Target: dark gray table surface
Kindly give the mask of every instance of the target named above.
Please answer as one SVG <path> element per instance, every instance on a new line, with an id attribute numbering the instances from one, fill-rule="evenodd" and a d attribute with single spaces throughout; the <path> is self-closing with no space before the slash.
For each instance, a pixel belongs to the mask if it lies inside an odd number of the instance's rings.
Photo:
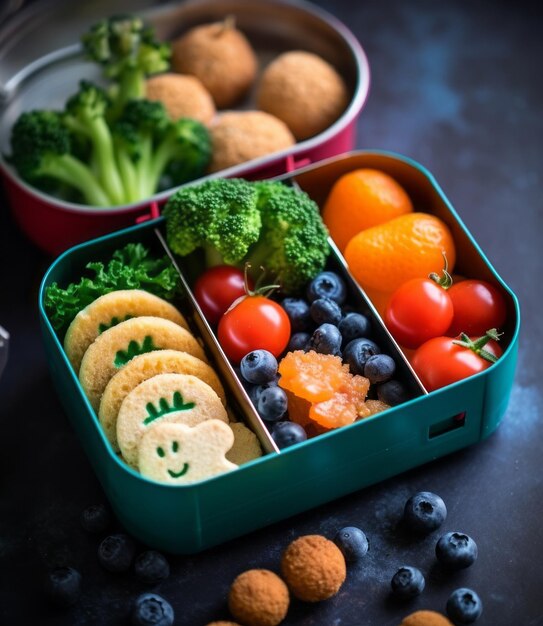
<path id="1" fill-rule="evenodd" d="M 485 605 L 480 625 L 531 626 L 543 625 L 543 599 L 541 587 L 543 489 L 541 364 L 542 354 L 541 294 L 543 215 L 541 180 L 543 136 L 543 103 L 541 15 L 532 3 L 416 0 L 412 2 L 367 0 L 362 2 L 319 2 L 349 25 L 367 51 L 372 71 L 371 95 L 359 121 L 358 147 L 390 149 L 412 157 L 430 169 L 492 263 L 521 300 L 522 322 L 518 367 L 510 404 L 500 429 L 485 442 L 196 556 L 170 558 L 172 576 L 155 589 L 170 600 L 176 611 L 176 625 L 202 626 L 213 619 L 227 619 L 226 592 L 235 575 L 253 566 L 277 570 L 281 551 L 294 536 L 318 532 L 330 537 L 344 525 L 359 525 L 369 535 L 371 550 L 363 562 L 349 569 L 346 583 L 335 598 L 315 606 L 294 602 L 284 624 L 344 626 L 395 626 L 412 610 L 424 608 L 443 611 L 448 594 L 460 585 L 477 589 Z M 104 495 L 53 390 L 38 328 L 37 287 L 51 259 L 32 246 L 14 226 L 4 201 L 0 215 L 1 324 L 12 333 L 10 360 L 0 384 L 0 624 L 125 625 L 132 599 L 146 588 L 131 575 L 112 575 L 101 569 L 95 556 L 99 539 L 88 535 L 79 527 L 78 515 L 88 504 L 104 501 Z M 443 529 L 465 531 L 477 540 L 480 556 L 472 568 L 449 577 L 435 567 L 435 535 L 419 542 L 407 538 L 395 529 L 405 500 L 419 489 L 440 493 L 450 512 Z M 79 604 L 63 612 L 49 609 L 41 591 L 43 577 L 50 567 L 71 564 L 82 572 L 84 592 Z M 420 567 L 428 579 L 424 594 L 406 606 L 389 600 L 389 579 L 402 563 Z"/>

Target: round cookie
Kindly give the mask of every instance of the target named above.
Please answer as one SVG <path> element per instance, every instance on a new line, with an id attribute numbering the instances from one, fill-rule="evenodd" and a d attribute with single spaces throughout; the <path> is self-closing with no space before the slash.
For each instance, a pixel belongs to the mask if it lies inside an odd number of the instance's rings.
<path id="1" fill-rule="evenodd" d="M 172 349 L 186 352 L 202 360 L 207 361 L 203 349 L 196 339 L 185 329 L 171 321 L 152 316 L 142 316 L 125 321 L 103 332 L 89 347 L 83 357 L 79 373 L 79 380 L 93 408 L 97 410 L 105 387 L 114 374 L 123 366 L 134 357 L 144 353 L 162 349 Z"/>
<path id="2" fill-rule="evenodd" d="M 99 419 L 107 437 L 114 449 L 118 451 L 116 432 L 116 421 L 122 402 L 129 392 L 142 382 L 156 375 L 166 373 L 189 374 L 196 376 L 211 387 L 217 394 L 224 406 L 226 403 L 225 394 L 221 383 L 214 370 L 205 362 L 187 353 L 174 350 L 159 350 L 136 356 L 115 374 L 108 383 L 101 398 L 99 410 Z"/>
<path id="3" fill-rule="evenodd" d="M 212 418 L 193 427 L 178 423 L 161 423 L 147 430 L 142 437 L 138 452 L 138 467 L 142 475 L 155 481 L 178 485 L 188 484 L 238 468 L 226 459 L 225 454 L 234 441 L 233 433 L 225 423 Z"/>
<path id="4" fill-rule="evenodd" d="M 234 443 L 232 447 L 226 455 L 227 459 L 239 466 L 251 460 L 258 458 L 263 455 L 260 444 L 255 434 L 241 422 L 229 423 L 234 435 Z"/>
<path id="5" fill-rule="evenodd" d="M 68 328 L 64 341 L 64 349 L 75 371 L 78 372 L 85 352 L 90 345 L 101 333 L 122 321 L 139 316 L 153 316 L 171 320 L 189 331 L 189 326 L 181 313 L 172 305 L 161 298 L 143 290 L 134 289 L 132 290 L 118 290 L 104 295 L 98 298 L 78 313 Z"/>
<path id="6" fill-rule="evenodd" d="M 228 423 L 227 413 L 219 398 L 210 386 L 194 376 L 186 374 L 160 374 L 142 382 L 129 393 L 122 402 L 117 419 L 117 441 L 123 457 L 129 465 L 137 466 L 138 449 L 143 433 L 160 423 L 167 422 L 183 423 L 187 426 L 194 426 L 209 419 L 216 419 Z"/>

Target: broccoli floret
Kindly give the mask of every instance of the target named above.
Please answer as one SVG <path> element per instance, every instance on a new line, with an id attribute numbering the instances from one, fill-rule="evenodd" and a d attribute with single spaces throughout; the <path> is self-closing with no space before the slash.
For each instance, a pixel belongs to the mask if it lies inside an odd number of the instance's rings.
<path id="1" fill-rule="evenodd" d="M 121 118 L 114 126 L 115 146 L 119 165 L 125 180 L 135 178 L 137 182 L 135 200 L 145 198 L 156 193 L 162 176 L 167 172 L 172 187 L 176 186 L 203 175 L 211 155 L 211 141 L 207 129 L 197 121 L 189 118 L 172 121 L 162 103 L 143 99 L 128 101 Z"/>
<path id="2" fill-rule="evenodd" d="M 167 220 L 167 239 L 172 251 L 183 256 L 199 248 L 205 248 L 208 265 L 220 263 L 236 264 L 244 258 L 251 244 L 258 240 L 261 226 L 261 217 L 257 206 L 258 196 L 256 188 L 248 182 L 238 179 L 218 179 L 205 182 L 197 186 L 185 187 L 174 193 L 167 203 L 163 212 Z"/>
<path id="3" fill-rule="evenodd" d="M 115 150 L 127 197 L 132 201 L 144 199 L 154 194 L 156 190 L 156 182 L 153 176 L 153 161 L 155 146 L 171 122 L 162 103 L 145 100 L 132 100 L 127 103 L 120 119 L 112 125 Z"/>
<path id="4" fill-rule="evenodd" d="M 95 206 L 111 206 L 111 200 L 92 171 L 81 161 L 70 154 L 71 144 L 70 134 L 64 124 L 60 113 L 52 111 L 32 111 L 21 114 L 12 129 L 11 142 L 12 153 L 10 161 L 24 180 L 40 188 L 47 186 L 48 181 L 54 180 L 79 191 L 86 203 Z"/>
<path id="5" fill-rule="evenodd" d="M 169 180 L 169 186 L 177 186 L 200 177 L 204 175 L 211 158 L 212 146 L 210 135 L 206 127 L 196 120 L 189 118 L 182 118 L 170 123 L 163 132 L 153 158 L 152 176 L 154 180 L 154 189 L 158 187 L 161 177 L 166 174 Z"/>
<path id="6" fill-rule="evenodd" d="M 255 268 L 262 266 L 272 274 L 272 280 L 279 282 L 284 293 L 295 294 L 310 280 L 324 268 L 329 253 L 328 234 L 321 218 L 318 206 L 306 193 L 277 182 L 260 182 L 255 185 L 258 191 L 258 206 L 262 220 L 262 228 L 258 242 L 252 246 L 246 259 Z"/>
<path id="7" fill-rule="evenodd" d="M 136 16 L 115 16 L 96 23 L 82 38 L 83 47 L 88 57 L 103 66 L 106 77 L 116 80 L 118 87 L 112 118 L 116 118 L 122 111 L 126 103 L 130 100 L 144 97 L 146 76 L 168 70 L 171 53 L 170 45 L 157 40 L 152 29 Z"/>
<path id="8" fill-rule="evenodd" d="M 88 140 L 91 147 L 91 161 L 96 169 L 99 180 L 114 204 L 121 204 L 125 202 L 125 192 L 115 157 L 111 133 L 105 117 L 110 102 L 104 90 L 87 81 L 81 81 L 79 91 L 67 100 L 64 118 L 64 123 L 68 129 L 80 138 Z"/>

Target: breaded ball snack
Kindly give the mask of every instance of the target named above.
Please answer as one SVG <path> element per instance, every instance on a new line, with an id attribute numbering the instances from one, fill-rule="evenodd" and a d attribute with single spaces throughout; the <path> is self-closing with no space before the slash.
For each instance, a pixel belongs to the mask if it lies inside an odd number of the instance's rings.
<path id="1" fill-rule="evenodd" d="M 289 594 L 287 586 L 276 574 L 268 570 L 260 569 L 253 569 L 240 574 L 233 582 L 228 595 L 228 607 L 234 617 L 246 626 L 277 626 L 286 616 L 289 605 Z"/>
<path id="2" fill-rule="evenodd" d="M 119 323 L 128 319 L 140 316 L 153 316 L 168 319 L 188 330 L 188 325 L 182 314 L 170 303 L 146 291 L 137 289 L 113 291 L 98 298 L 78 313 L 73 320 L 67 330 L 64 341 L 64 349 L 75 371 L 79 372 L 81 361 L 86 350 L 101 333 Z"/>
<path id="3" fill-rule="evenodd" d="M 117 371 L 132 359 L 140 354 L 162 349 L 172 349 L 187 352 L 202 360 L 207 361 L 205 354 L 200 344 L 190 332 L 171 321 L 151 316 L 141 316 L 122 322 L 102 333 L 89 347 L 83 357 L 79 373 L 79 378 L 81 385 L 93 409 L 98 410 L 102 394 L 107 384 Z"/>
<path id="4" fill-rule="evenodd" d="M 284 551 L 281 562 L 281 573 L 293 595 L 301 600 L 309 602 L 316 602 L 328 599 L 338 592 L 346 577 L 346 566 L 344 556 L 336 545 L 331 541 L 320 535 L 307 535 L 294 540 Z"/>
<path id="5" fill-rule="evenodd" d="M 246 94 L 255 79 L 257 68 L 257 61 L 255 53 L 244 35 L 234 27 L 233 19 L 227 19 L 223 22 L 202 25 L 193 28 L 172 43 L 172 67 L 177 73 L 195 75 L 211 94 L 218 109 L 233 106 Z"/>
<path id="6" fill-rule="evenodd" d="M 116 426 L 117 416 L 124 398 L 140 383 L 154 376 L 165 373 L 182 374 L 189 374 L 195 376 L 210 386 L 217 394 L 224 406 L 226 402 L 225 393 L 219 378 L 211 366 L 194 356 L 177 350 L 155 350 L 135 357 L 117 372 L 108 383 L 101 398 L 99 410 L 99 419 L 106 435 L 115 450 L 118 451 L 118 447 L 116 435 Z M 231 462 L 237 462 L 231 458 Z"/>
<path id="7" fill-rule="evenodd" d="M 172 73 L 167 73 L 151 77 L 146 82 L 146 99 L 162 102 L 171 118 L 175 120 L 185 117 L 194 118 L 207 126 L 216 114 L 214 102 L 210 94 L 197 77 Z"/>
<path id="8" fill-rule="evenodd" d="M 246 111 L 244 112 L 227 112 L 218 116 L 210 128 L 213 150 L 209 171 L 214 172 L 231 167 L 268 154 L 291 147 L 295 142 L 293 135 L 284 123 L 272 115 L 261 111 Z"/>
<path id="9" fill-rule="evenodd" d="M 404 618 L 399 626 L 454 626 L 444 615 L 433 611 L 421 610 L 413 613 Z"/>
<path id="10" fill-rule="evenodd" d="M 320 133 L 336 121 L 345 109 L 349 101 L 348 90 L 342 78 L 332 66 L 317 55 L 303 51 L 292 51 L 280 55 L 268 65 L 263 73 L 258 89 L 257 98 L 258 108 L 275 116 L 287 124 L 297 140 L 302 140 Z"/>
<path id="11" fill-rule="evenodd" d="M 181 423 L 188 427 L 193 427 L 207 420 L 216 419 L 228 423 L 227 413 L 217 395 L 210 386 L 194 376 L 186 374 L 159 374 L 139 384 L 124 398 L 119 411 L 116 427 L 118 444 L 125 461 L 132 466 L 137 467 L 139 444 L 146 431 L 163 422 Z M 230 449 L 235 439 L 230 428 L 231 442 L 226 451 Z"/>
<path id="12" fill-rule="evenodd" d="M 257 437 L 254 433 L 241 422 L 230 423 L 230 425 L 235 437 L 233 446 L 226 455 L 227 459 L 238 466 L 260 457 L 262 453 L 261 447 Z"/>

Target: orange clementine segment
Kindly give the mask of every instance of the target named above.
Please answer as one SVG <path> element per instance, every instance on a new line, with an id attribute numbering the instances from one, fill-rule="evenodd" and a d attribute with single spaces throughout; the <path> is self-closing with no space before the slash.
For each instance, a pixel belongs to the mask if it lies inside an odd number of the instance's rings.
<path id="1" fill-rule="evenodd" d="M 378 170 L 365 168 L 355 170 L 344 175 L 338 179 L 332 188 L 322 211 L 322 216 L 332 238 L 342 252 L 351 238 L 363 230 L 385 222 L 402 215 L 414 211 L 410 198 L 398 182 L 387 174 Z"/>
<path id="2" fill-rule="evenodd" d="M 456 256 L 453 238 L 446 224 L 437 217 L 425 213 L 415 212 L 398 217 L 388 222 L 363 231 L 351 239 L 346 247 L 344 255 L 351 272 L 363 288 L 373 289 L 383 292 L 391 292 L 408 280 L 419 277 L 423 278 L 432 272 L 440 272 L 443 267 L 443 252 L 447 257 L 450 272 L 454 267 Z"/>
<path id="3" fill-rule="evenodd" d="M 280 376 L 279 385 L 284 389 L 292 392 L 299 397 L 312 402 L 317 402 L 328 400 L 350 377 L 348 365 L 343 365 L 340 358 L 336 356 L 320 354 L 313 351 L 306 352 L 299 350 L 288 353 L 281 361 L 278 369 Z"/>

